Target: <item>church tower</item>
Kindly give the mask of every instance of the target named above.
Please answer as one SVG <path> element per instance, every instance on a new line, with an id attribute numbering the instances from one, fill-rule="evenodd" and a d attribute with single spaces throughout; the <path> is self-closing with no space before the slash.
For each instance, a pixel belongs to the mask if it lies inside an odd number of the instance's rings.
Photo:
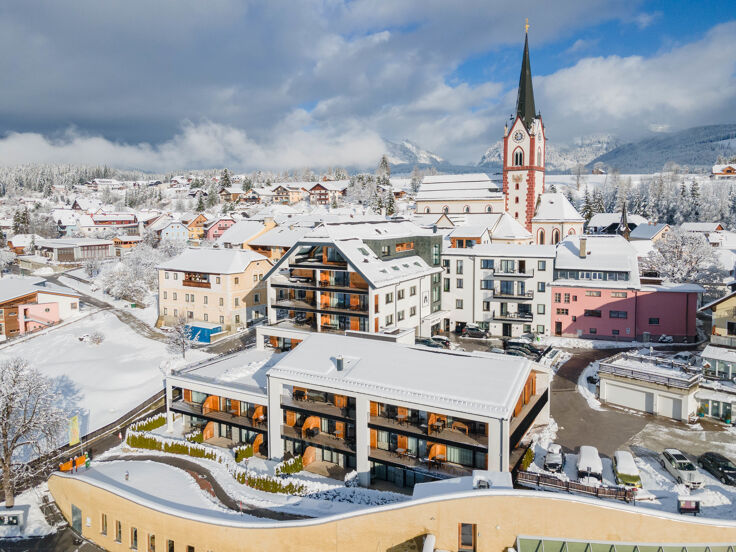
<path id="1" fill-rule="evenodd" d="M 545 140 L 544 129 L 541 117 L 535 110 L 528 42 L 528 23 L 525 29 L 526 34 L 515 114 L 511 127 L 506 126 L 503 141 L 503 190 L 505 201 L 505 210 L 528 230 L 532 230 L 532 220 L 539 197 L 544 192 Z"/>

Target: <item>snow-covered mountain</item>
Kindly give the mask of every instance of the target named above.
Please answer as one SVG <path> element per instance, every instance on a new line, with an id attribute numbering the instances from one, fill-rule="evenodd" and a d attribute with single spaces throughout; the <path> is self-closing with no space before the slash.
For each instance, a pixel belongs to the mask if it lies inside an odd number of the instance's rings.
<path id="1" fill-rule="evenodd" d="M 418 146 L 407 139 L 403 139 L 399 144 L 388 140 L 384 140 L 386 147 L 386 152 L 389 162 L 392 166 L 397 165 L 420 165 L 433 166 L 442 164 L 446 161 L 441 157 Z"/>
<path id="2" fill-rule="evenodd" d="M 579 164 L 586 165 L 596 158 L 618 147 L 621 143 L 617 138 L 611 135 L 594 135 L 576 139 L 571 145 L 557 145 L 551 142 L 547 142 L 546 153 L 546 169 L 552 171 L 569 171 Z M 503 159 L 503 141 L 498 141 L 486 150 L 477 166 L 497 168 L 501 167 Z"/>

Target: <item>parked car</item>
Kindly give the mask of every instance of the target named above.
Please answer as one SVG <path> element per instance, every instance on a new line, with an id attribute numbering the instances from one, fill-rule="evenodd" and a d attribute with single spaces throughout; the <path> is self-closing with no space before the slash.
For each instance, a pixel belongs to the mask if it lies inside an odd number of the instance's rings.
<path id="1" fill-rule="evenodd" d="M 602 482 L 602 476 L 603 468 L 601 459 L 596 448 L 592 446 L 581 446 L 579 450 L 577 462 L 577 473 L 578 481 L 585 484 L 596 485 Z"/>
<path id="2" fill-rule="evenodd" d="M 451 342 L 449 338 L 445 336 L 441 335 L 435 335 L 430 338 L 430 339 L 440 344 L 446 349 L 450 349 L 451 347 Z"/>
<path id="3" fill-rule="evenodd" d="M 564 455 L 559 444 L 552 443 L 548 447 L 543 466 L 545 470 L 558 473 L 563 470 L 565 461 Z"/>
<path id="4" fill-rule="evenodd" d="M 528 343 L 521 341 L 517 341 L 515 340 L 513 341 L 510 340 L 506 342 L 506 346 L 514 348 L 522 349 L 533 355 L 537 358 L 541 353 L 541 351 L 532 345 Z"/>
<path id="5" fill-rule="evenodd" d="M 732 485 L 736 485 L 736 465 L 723 455 L 715 452 L 706 452 L 697 459 L 697 464 L 710 473 L 724 484 Z"/>
<path id="6" fill-rule="evenodd" d="M 684 484 L 690 488 L 698 488 L 702 486 L 703 482 L 703 478 L 698 472 L 694 464 L 680 451 L 676 449 L 665 449 L 660 455 L 659 459 L 661 464 L 675 479 L 679 483 Z"/>
<path id="7" fill-rule="evenodd" d="M 618 484 L 637 488 L 641 488 L 642 484 L 639 470 L 634 461 L 632 454 L 627 451 L 615 451 L 613 459 L 613 470 Z"/>
<path id="8" fill-rule="evenodd" d="M 505 350 L 509 354 L 513 352 L 518 353 L 518 356 L 523 356 L 531 360 L 537 361 L 538 356 L 528 352 L 526 349 L 514 347 L 509 347 Z"/>
<path id="9" fill-rule="evenodd" d="M 462 331 L 462 336 L 465 337 L 481 338 L 485 338 L 489 337 L 489 332 L 475 324 L 466 324 Z"/>
<path id="10" fill-rule="evenodd" d="M 429 338 L 425 338 L 419 337 L 415 339 L 415 344 L 424 346 L 432 348 L 444 349 L 445 347 L 441 343 Z"/>
<path id="11" fill-rule="evenodd" d="M 521 351 L 513 349 L 509 350 L 505 350 L 505 354 L 512 356 L 515 356 L 524 358 L 528 358 L 526 354 L 521 352 Z"/>
<path id="12" fill-rule="evenodd" d="M 497 347 L 491 347 L 489 351 L 489 352 L 499 354 L 503 354 L 506 352 L 502 349 Z"/>

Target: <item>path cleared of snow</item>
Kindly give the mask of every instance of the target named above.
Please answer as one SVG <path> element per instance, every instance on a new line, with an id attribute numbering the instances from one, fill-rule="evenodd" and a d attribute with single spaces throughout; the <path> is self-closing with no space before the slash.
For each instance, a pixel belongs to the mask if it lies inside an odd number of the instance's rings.
<path id="1" fill-rule="evenodd" d="M 107 425 L 162 389 L 164 370 L 181 365 L 182 359 L 169 356 L 164 343 L 142 337 L 117 318 L 113 312 L 101 311 L 68 324 L 48 330 L 32 339 L 7 345 L 0 352 L 0 360 L 21 356 L 48 377 L 56 379 L 62 390 L 70 415 L 78 414 L 80 419 L 80 431 L 83 435 Z M 201 360 L 211 355 L 198 350 L 192 350 L 187 353 L 187 362 Z M 98 345 L 78 338 L 90 335 L 97 331 L 104 335 L 104 341 Z"/>

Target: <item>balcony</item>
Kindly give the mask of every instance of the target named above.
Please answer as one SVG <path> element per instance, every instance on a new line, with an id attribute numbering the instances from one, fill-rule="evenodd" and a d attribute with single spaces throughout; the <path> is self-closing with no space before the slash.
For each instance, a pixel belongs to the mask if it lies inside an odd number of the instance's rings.
<path id="1" fill-rule="evenodd" d="M 493 320 L 497 320 L 503 322 L 520 322 L 527 323 L 532 322 L 533 318 L 533 314 L 530 312 L 518 312 L 498 313 L 495 311 L 493 311 L 492 316 Z"/>
<path id="2" fill-rule="evenodd" d="M 530 268 L 523 271 L 513 270 L 511 271 L 499 268 L 493 271 L 494 276 L 500 278 L 530 278 L 534 276 L 534 269 Z"/>
<path id="3" fill-rule="evenodd" d="M 211 288 L 211 283 L 208 281 L 192 280 L 184 279 L 181 284 L 186 287 Z"/>
<path id="4" fill-rule="evenodd" d="M 368 459 L 396 466 L 406 467 L 415 471 L 427 473 L 440 478 L 446 478 L 466 476 L 472 475 L 472 468 L 467 467 L 444 461 L 439 461 L 429 460 L 425 458 L 418 458 L 408 453 L 399 453 L 395 451 L 371 448 Z"/>
<path id="5" fill-rule="evenodd" d="M 732 336 L 710 335 L 710 343 L 713 345 L 718 345 L 727 347 L 736 348 L 736 336 Z"/>
<path id="6" fill-rule="evenodd" d="M 354 283 L 332 283 L 325 281 L 316 281 L 312 278 L 300 276 L 291 276 L 284 274 L 276 274 L 271 277 L 271 287 L 308 290 L 335 291 L 363 295 L 368 294 L 368 284 L 358 286 Z"/>
<path id="7" fill-rule="evenodd" d="M 290 310 L 296 310 L 305 309 L 312 310 L 316 309 L 316 301 L 309 301 L 302 299 L 281 298 L 277 298 L 273 304 L 273 307 L 285 309 Z"/>
<path id="8" fill-rule="evenodd" d="M 187 402 L 181 399 L 172 402 L 171 406 L 171 410 L 180 413 L 204 418 L 206 419 L 263 432 L 267 431 L 267 416 L 264 416 L 260 419 L 254 421 L 252 417 L 232 414 L 234 413 L 206 408 L 200 404 Z"/>
<path id="9" fill-rule="evenodd" d="M 354 413 L 349 412 L 347 408 L 338 407 L 329 402 L 316 401 L 302 398 L 301 399 L 286 395 L 282 395 L 281 400 L 282 407 L 299 412 L 313 414 L 317 414 L 325 417 L 346 420 L 354 419 Z"/>
<path id="10" fill-rule="evenodd" d="M 441 441 L 447 444 L 460 444 L 478 447 L 487 447 L 488 443 L 488 436 L 470 432 L 466 433 L 459 428 L 444 427 L 430 431 L 426 424 L 419 425 L 410 421 L 406 422 L 383 416 L 370 416 L 369 425 L 379 428 L 424 439 L 429 438 L 434 441 Z"/>
<path id="11" fill-rule="evenodd" d="M 355 453 L 355 444 L 338 436 L 317 430 L 304 432 L 299 427 L 282 424 L 281 429 L 282 436 L 303 441 L 327 448 L 353 454 Z"/>
<path id="12" fill-rule="evenodd" d="M 330 270 L 347 270 L 347 262 L 344 260 L 325 260 L 321 257 L 313 257 L 306 255 L 296 255 L 291 266 L 293 268 L 306 268 Z"/>
<path id="13" fill-rule="evenodd" d="M 499 299 L 525 300 L 529 300 L 533 299 L 534 293 L 533 291 L 528 291 L 521 293 L 515 291 L 507 292 L 498 290 L 494 290 L 493 297 Z"/>

